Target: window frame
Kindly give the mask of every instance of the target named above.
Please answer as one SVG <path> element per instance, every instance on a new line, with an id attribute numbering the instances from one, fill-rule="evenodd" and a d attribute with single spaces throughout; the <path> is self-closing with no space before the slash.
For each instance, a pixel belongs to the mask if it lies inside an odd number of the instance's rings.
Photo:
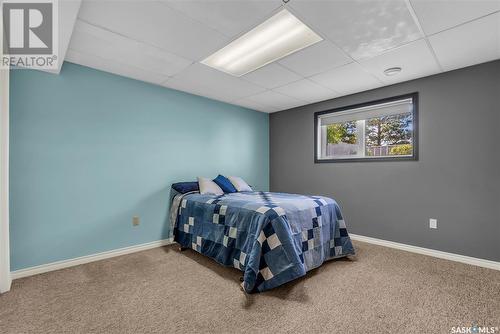
<path id="1" fill-rule="evenodd" d="M 417 92 L 410 93 L 387 98 L 360 103 L 316 112 L 314 114 L 314 163 L 336 163 L 353 162 L 402 161 L 418 161 L 419 144 L 418 129 L 419 131 L 418 111 L 419 93 Z M 385 103 L 411 98 L 413 106 L 412 115 L 413 119 L 412 144 L 413 149 L 411 156 L 391 156 L 370 158 L 366 157 L 347 158 L 327 159 L 318 159 L 318 124 L 319 116 L 347 110 Z"/>

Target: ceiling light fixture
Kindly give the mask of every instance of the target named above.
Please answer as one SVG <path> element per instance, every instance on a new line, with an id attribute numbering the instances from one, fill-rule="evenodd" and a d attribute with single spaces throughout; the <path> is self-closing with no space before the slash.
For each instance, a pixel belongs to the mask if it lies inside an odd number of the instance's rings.
<path id="1" fill-rule="evenodd" d="M 393 67 L 391 68 L 387 68 L 389 69 L 384 70 L 384 74 L 387 76 L 392 76 L 397 74 L 401 72 L 402 68 L 400 67 Z"/>
<path id="2" fill-rule="evenodd" d="M 253 29 L 243 35 L 202 61 L 201 63 L 235 76 L 241 76 L 304 48 L 314 44 L 323 39 L 288 11 L 284 9 L 279 12 Z"/>

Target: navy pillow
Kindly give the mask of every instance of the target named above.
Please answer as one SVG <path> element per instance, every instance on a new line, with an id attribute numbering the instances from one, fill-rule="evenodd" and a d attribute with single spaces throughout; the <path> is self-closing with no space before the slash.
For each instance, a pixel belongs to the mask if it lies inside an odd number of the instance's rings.
<path id="1" fill-rule="evenodd" d="M 194 181 L 192 182 L 180 182 L 172 184 L 172 188 L 178 192 L 183 194 L 188 192 L 195 191 L 199 191 L 199 186 L 198 182 Z"/>
<path id="2" fill-rule="evenodd" d="M 224 176 L 220 175 L 218 175 L 213 181 L 226 193 L 232 193 L 237 192 L 237 190 L 230 181 L 229 179 Z"/>

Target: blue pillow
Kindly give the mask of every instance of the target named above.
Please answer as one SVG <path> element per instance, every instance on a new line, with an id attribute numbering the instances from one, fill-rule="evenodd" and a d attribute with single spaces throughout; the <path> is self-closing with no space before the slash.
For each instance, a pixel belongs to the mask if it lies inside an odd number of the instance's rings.
<path id="1" fill-rule="evenodd" d="M 213 181 L 226 193 L 232 193 L 237 192 L 237 190 L 230 181 L 229 179 L 224 176 L 220 175 L 218 175 Z"/>
<path id="2" fill-rule="evenodd" d="M 188 192 L 195 191 L 199 191 L 199 186 L 198 182 L 194 181 L 192 182 L 180 182 L 172 184 L 172 188 L 178 192 L 183 194 Z"/>

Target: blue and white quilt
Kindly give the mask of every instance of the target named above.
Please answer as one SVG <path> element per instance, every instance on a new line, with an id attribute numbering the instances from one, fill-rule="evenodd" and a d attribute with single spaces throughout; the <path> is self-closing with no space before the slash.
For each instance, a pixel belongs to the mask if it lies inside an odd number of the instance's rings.
<path id="1" fill-rule="evenodd" d="M 240 192 L 221 195 L 214 195 L 191 193 L 175 196 L 171 209 L 174 238 L 182 247 L 191 248 L 202 254 L 210 257 L 223 265 L 232 266 L 244 272 L 242 286 L 246 292 L 265 291 L 305 275 L 307 271 L 317 267 L 327 260 L 354 254 L 354 249 L 350 239 L 339 207 L 334 200 L 326 197 L 264 192 Z"/>

